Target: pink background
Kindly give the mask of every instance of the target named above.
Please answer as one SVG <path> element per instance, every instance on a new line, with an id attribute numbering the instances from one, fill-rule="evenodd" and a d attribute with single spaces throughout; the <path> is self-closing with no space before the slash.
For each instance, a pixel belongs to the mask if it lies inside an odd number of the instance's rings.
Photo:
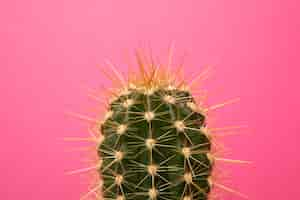
<path id="1" fill-rule="evenodd" d="M 130 52 L 146 43 L 150 43 L 155 55 L 160 55 L 167 52 L 168 46 L 173 39 L 176 43 L 176 58 L 187 52 L 186 65 L 189 72 L 200 71 L 202 66 L 209 65 L 215 66 L 216 72 L 213 78 L 207 82 L 209 88 L 223 88 L 212 96 L 211 101 L 216 103 L 237 96 L 241 97 L 241 102 L 221 109 L 218 116 L 224 120 L 224 124 L 248 124 L 249 128 L 244 134 L 229 137 L 225 144 L 232 150 L 231 158 L 251 160 L 255 163 L 249 166 L 233 166 L 231 186 L 246 194 L 252 199 L 260 200 L 273 199 L 298 199 L 300 194 L 299 183 L 300 156 L 296 153 L 300 138 L 299 107 L 299 78 L 300 26 L 299 1 L 261 0 L 244 1 L 236 0 L 209 0 L 194 1 L 156 0 L 148 1 L 134 0 L 120 1 L 88 0 L 84 1 L 64 0 L 33 0 L 21 1 L 11 0 L 0 2 L 0 87 L 1 97 L 0 111 L 1 151 L 0 190 L 1 198 L 13 200 L 22 199 L 38 200 L 59 199 L 78 200 L 80 195 L 87 190 L 88 179 L 80 176 L 65 176 L 66 171 L 86 166 L 79 153 L 65 152 L 74 145 L 63 141 L 60 138 L 71 136 L 88 136 L 86 123 L 69 118 L 64 115 L 65 110 L 87 113 L 91 102 L 87 97 L 86 86 L 95 87 L 102 82 L 98 67 L 107 57 L 118 64 L 120 70 L 125 71 L 125 66 L 121 65 L 125 51 Z M 233 195 L 227 195 L 227 199 L 241 199 Z"/>

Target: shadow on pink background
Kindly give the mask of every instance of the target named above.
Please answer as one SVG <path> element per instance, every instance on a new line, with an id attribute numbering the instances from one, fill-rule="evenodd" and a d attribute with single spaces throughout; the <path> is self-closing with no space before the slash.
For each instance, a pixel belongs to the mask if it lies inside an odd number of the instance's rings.
<path id="1" fill-rule="evenodd" d="M 249 129 L 243 134 L 229 137 L 225 142 L 232 151 L 232 158 L 251 160 L 255 163 L 249 166 L 234 166 L 231 173 L 232 177 L 231 186 L 246 194 L 252 199 L 259 200 L 296 199 L 300 196 L 299 183 L 300 158 L 297 152 L 300 137 L 299 112 L 299 77 L 300 27 L 299 2 L 274 0 L 232 1 L 217 0 L 203 1 L 171 1 L 164 0 L 142 1 L 93 0 L 79 1 L 64 0 L 40 1 L 36 0 L 22 1 L 11 0 L 0 2 L 0 67 L 1 115 L 0 120 L 1 142 L 0 189 L 1 199 L 14 200 L 21 199 L 36 200 L 59 199 L 78 200 L 80 195 L 87 190 L 88 179 L 78 176 L 65 176 L 66 171 L 86 166 L 78 161 L 85 158 L 74 152 L 69 154 L 65 151 L 73 145 L 60 140 L 64 137 L 75 136 L 87 136 L 86 123 L 65 117 L 64 111 L 75 111 L 86 113 L 91 102 L 87 97 L 87 90 L 81 86 L 97 87 L 102 80 L 97 66 L 102 65 L 105 58 L 109 58 L 117 64 L 120 70 L 125 71 L 126 66 L 122 64 L 124 52 L 130 52 L 144 43 L 150 43 L 155 55 L 166 54 L 170 41 L 176 41 L 175 56 L 179 57 L 187 51 L 186 66 L 189 72 L 201 71 L 201 67 L 209 64 L 215 66 L 215 76 L 207 83 L 210 89 L 223 88 L 211 97 L 212 102 L 217 103 L 230 98 L 240 96 L 241 102 L 220 110 L 219 117 L 227 125 L 248 123 Z M 226 199 L 241 199 L 229 194 Z"/>

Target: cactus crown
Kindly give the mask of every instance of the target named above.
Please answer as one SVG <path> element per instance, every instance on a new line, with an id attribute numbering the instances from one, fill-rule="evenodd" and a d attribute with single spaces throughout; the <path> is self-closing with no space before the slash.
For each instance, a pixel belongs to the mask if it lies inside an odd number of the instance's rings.
<path id="1" fill-rule="evenodd" d="M 151 65 L 148 73 L 140 61 L 140 71 L 139 80 L 129 81 L 109 104 L 108 109 L 100 129 L 103 137 L 101 143 L 98 147 L 98 154 L 102 164 L 99 170 L 100 175 L 103 181 L 102 195 L 105 200 L 124 200 L 128 199 L 139 200 L 190 200 L 194 199 L 207 200 L 211 190 L 212 184 L 210 177 L 213 169 L 213 158 L 211 154 L 211 141 L 206 130 L 206 116 L 197 106 L 196 101 L 185 84 L 174 76 L 170 76 L 168 68 L 163 72 L 157 67 Z M 119 76 L 121 82 L 125 81 Z"/>

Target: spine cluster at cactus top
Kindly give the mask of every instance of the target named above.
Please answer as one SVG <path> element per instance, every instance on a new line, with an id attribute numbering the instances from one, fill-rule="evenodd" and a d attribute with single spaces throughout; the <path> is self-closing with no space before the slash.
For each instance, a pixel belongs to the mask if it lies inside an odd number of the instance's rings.
<path id="1" fill-rule="evenodd" d="M 101 166 L 99 171 L 103 184 L 101 191 L 104 200 L 124 200 L 128 199 L 139 200 L 207 200 L 213 185 L 210 177 L 212 173 L 213 165 L 213 158 L 211 154 L 211 142 L 206 130 L 206 118 L 204 114 L 198 110 L 193 97 L 189 91 L 173 87 L 144 88 L 134 87 L 129 87 L 126 92 L 119 94 L 110 104 L 101 127 L 101 132 L 104 138 L 98 148 L 98 154 L 101 161 Z"/>

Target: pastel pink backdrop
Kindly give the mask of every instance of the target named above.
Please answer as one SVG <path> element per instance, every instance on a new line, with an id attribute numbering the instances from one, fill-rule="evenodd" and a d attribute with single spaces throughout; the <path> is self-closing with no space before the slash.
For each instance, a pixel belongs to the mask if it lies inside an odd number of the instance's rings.
<path id="1" fill-rule="evenodd" d="M 215 66 L 215 74 L 211 80 L 207 82 L 209 88 L 222 88 L 219 93 L 212 94 L 211 101 L 216 103 L 237 96 L 241 98 L 241 102 L 220 110 L 219 117 L 224 120 L 224 124 L 248 124 L 249 128 L 244 134 L 229 137 L 225 144 L 232 150 L 232 158 L 252 160 L 253 164 L 249 166 L 233 166 L 231 186 L 246 194 L 252 199 L 260 200 L 295 199 L 299 198 L 300 160 L 298 153 L 300 123 L 299 122 L 299 63 L 300 41 L 299 36 L 300 26 L 299 1 L 260 0 L 244 1 L 233 0 L 177 1 L 158 0 L 146 1 L 136 0 L 120 1 L 88 0 L 84 1 L 56 0 L 41 1 L 35 0 L 21 1 L 11 0 L 0 2 L 0 85 L 1 97 L 0 111 L 1 151 L 0 190 L 1 198 L 13 200 L 22 199 L 36 200 L 59 199 L 78 200 L 80 195 L 86 191 L 88 179 L 80 176 L 65 176 L 66 171 L 83 167 L 81 154 L 65 152 L 73 145 L 60 139 L 64 137 L 75 136 L 88 136 L 86 123 L 64 116 L 64 111 L 75 111 L 86 113 L 91 102 L 87 97 L 85 86 L 96 87 L 102 82 L 98 66 L 104 63 L 105 57 L 113 60 L 121 71 L 125 72 L 126 66 L 122 64 L 124 52 L 131 52 L 136 48 L 149 43 L 156 55 L 165 54 L 171 41 L 176 42 L 175 57 L 179 57 L 187 52 L 185 62 L 189 72 L 200 71 L 205 64 Z M 227 195 L 229 199 L 241 199 L 233 195 Z"/>

